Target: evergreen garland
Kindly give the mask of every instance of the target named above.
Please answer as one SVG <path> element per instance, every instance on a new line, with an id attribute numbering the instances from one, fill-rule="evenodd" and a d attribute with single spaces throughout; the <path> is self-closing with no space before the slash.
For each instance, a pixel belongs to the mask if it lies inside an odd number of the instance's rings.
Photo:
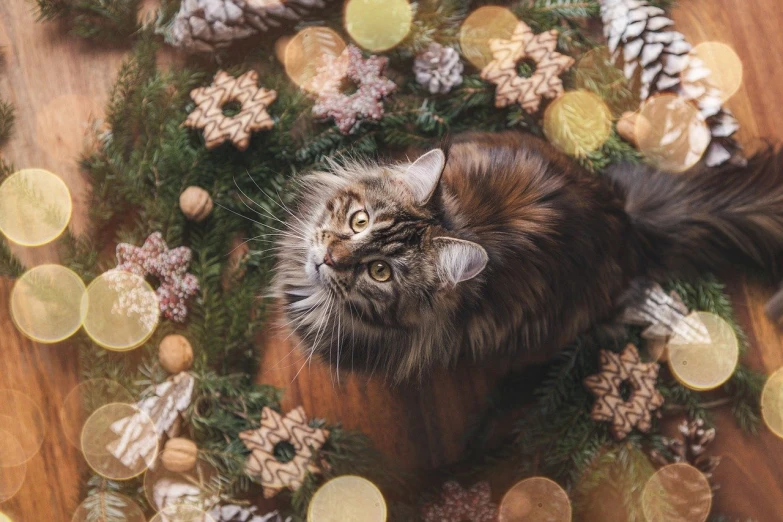
<path id="1" fill-rule="evenodd" d="M 98 136 L 100 147 L 81 161 L 94 186 L 89 204 L 91 232 L 81 238 L 67 234 L 58 242 L 64 263 L 88 281 L 114 266 L 113 247 L 118 242 L 141 243 L 152 231 L 160 231 L 170 246 L 186 245 L 194 251 L 190 271 L 198 277 L 202 291 L 191 304 L 187 323 L 162 322 L 149 342 L 131 354 L 107 353 L 82 333 L 72 340 L 79 348 L 82 378 L 111 378 L 141 397 L 166 377 L 157 360 L 156 348 L 164 335 L 180 332 L 191 341 L 197 355 L 192 371 L 197 380 L 193 403 L 187 413 L 186 434 L 198 444 L 201 457 L 217 468 L 222 498 L 230 499 L 258 493 L 243 470 L 247 452 L 237 433 L 257 426 L 263 406 L 279 408 L 280 390 L 253 382 L 258 360 L 254 340 L 264 323 L 264 301 L 257 297 L 269 280 L 272 265 L 269 253 L 297 173 L 322 166 L 326 159 L 352 155 L 382 156 L 414 146 L 424 146 L 464 130 L 495 131 L 514 127 L 543 137 L 539 122 L 518 107 L 500 111 L 494 107 L 494 90 L 475 73 L 465 75 L 463 83 L 446 96 L 432 95 L 409 77 L 413 55 L 433 41 L 455 46 L 460 23 L 471 7 L 469 0 L 424 0 L 415 5 L 415 22 L 409 38 L 389 53 L 391 76 L 400 87 L 385 103 L 386 115 L 380 122 L 362 122 L 356 134 L 341 135 L 331 123 L 313 123 L 309 115 L 312 104 L 286 77 L 268 39 L 242 57 L 223 52 L 220 68 L 237 75 L 251 67 L 259 70 L 262 85 L 279 93 L 269 112 L 276 119 L 273 130 L 255 134 L 247 151 L 241 153 L 228 144 L 207 152 L 200 134 L 180 126 L 193 106 L 188 95 L 192 88 L 209 83 L 216 66 L 193 61 L 181 70 L 161 71 L 155 65 L 159 42 L 155 27 L 137 22 L 139 0 L 36 0 L 41 18 L 61 20 L 72 32 L 87 38 L 136 45 L 131 59 L 122 67 L 107 110 L 108 131 Z M 533 404 L 519 390 L 529 382 L 511 376 L 492 397 L 485 426 L 513 410 L 524 409 L 514 440 L 497 450 L 485 449 L 486 429 L 474 432 L 471 459 L 452 472 L 491 479 L 500 493 L 522 478 L 541 474 L 553 478 L 570 490 L 576 516 L 599 513 L 609 504 L 594 494 L 599 484 L 616 484 L 610 495 L 630 520 L 644 520 L 639 511 L 641 487 L 653 469 L 646 452 L 666 449 L 656 429 L 647 435 L 634 432 L 622 443 L 613 442 L 605 425 L 589 419 L 592 398 L 582 385 L 584 377 L 597 371 L 599 349 L 620 350 L 628 341 L 638 341 L 638 328 L 621 333 L 598 330 L 586 334 L 555 357 L 543 382 L 535 388 Z M 329 465 L 323 478 L 347 474 L 362 474 L 377 484 L 391 503 L 391 520 L 417 520 L 417 479 L 401 474 L 360 434 L 328 425 L 331 435 L 322 453 Z M 741 365 L 721 390 L 708 394 L 691 391 L 664 374 L 658 382 L 666 401 L 664 411 L 710 420 L 710 406 L 728 401 L 740 426 L 751 431 L 758 425 L 762 377 Z M 534 0 L 515 3 L 511 9 L 537 32 L 557 27 L 560 51 L 578 57 L 598 45 L 582 21 L 599 13 L 598 0 Z M 696 283 L 672 282 L 689 308 L 717 313 L 737 328 L 722 285 L 710 276 Z M 611 102 L 632 99 L 620 73 L 607 63 L 586 79 L 573 72 L 563 75 L 567 89 L 577 83 Z M 617 161 L 639 162 L 639 154 L 614 132 L 603 147 L 578 161 L 596 174 Z M 211 217 L 202 223 L 188 223 L 176 206 L 180 192 L 190 184 L 204 187 L 217 205 Z M 118 483 L 96 476 L 86 479 L 86 495 L 121 493 L 147 507 L 139 479 Z M 234 238 L 253 238 L 241 282 L 226 280 L 227 254 Z M 310 475 L 298 492 L 282 494 L 296 520 L 303 520 L 307 505 L 322 479 Z M 0 275 L 18 275 L 22 270 L 4 243 L 0 249 Z M 13 110 L 0 103 L 0 139 L 13 120 Z M 323 23 L 341 32 L 339 14 L 335 9 Z M 164 2 L 159 20 L 176 10 L 176 2 Z"/>

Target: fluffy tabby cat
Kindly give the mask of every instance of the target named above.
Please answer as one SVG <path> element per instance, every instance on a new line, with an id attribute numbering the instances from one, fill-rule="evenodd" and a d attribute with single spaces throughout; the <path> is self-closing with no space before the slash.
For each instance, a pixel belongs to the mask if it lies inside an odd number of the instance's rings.
<path id="1" fill-rule="evenodd" d="M 554 353 L 593 324 L 610 319 L 633 279 L 645 277 L 660 281 L 743 264 L 774 272 L 783 249 L 783 161 L 780 154 L 768 153 L 753 158 L 746 168 L 697 169 L 676 176 L 641 167 L 618 167 L 604 177 L 590 174 L 536 138 L 515 133 L 459 135 L 446 154 L 437 148 L 409 164 L 385 165 L 357 162 L 304 176 L 298 203 L 279 242 L 275 292 L 284 304 L 286 320 L 298 334 L 307 356 L 318 355 L 341 368 L 384 372 L 397 381 L 421 374 L 434 365 L 448 365 L 463 357 L 476 358 L 524 350 Z"/>

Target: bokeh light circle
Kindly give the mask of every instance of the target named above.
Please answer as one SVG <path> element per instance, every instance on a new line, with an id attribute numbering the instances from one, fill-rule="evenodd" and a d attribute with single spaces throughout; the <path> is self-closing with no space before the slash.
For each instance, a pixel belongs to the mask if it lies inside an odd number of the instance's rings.
<path id="1" fill-rule="evenodd" d="M 1 512 L 0 513 L 0 522 L 13 522 L 13 520 L 7 515 Z M 1 499 L 0 501 L 1 503 Z"/>
<path id="2" fill-rule="evenodd" d="M 351 475 L 337 477 L 328 481 L 319 488 L 311 499 L 307 514 L 307 522 L 383 522 L 387 520 L 387 509 L 385 500 L 379 489 L 370 481 L 362 477 Z"/>
<path id="3" fill-rule="evenodd" d="M 163 509 L 152 518 L 149 522 L 215 522 L 214 518 L 204 511 L 194 506 L 182 505 L 172 505 Z"/>
<path id="4" fill-rule="evenodd" d="M 71 519 L 71 522 L 92 522 L 96 520 L 96 513 L 99 518 L 97 520 L 103 522 L 103 513 L 108 510 L 117 515 L 110 520 L 121 520 L 124 522 L 147 522 L 144 513 L 140 506 L 126 496 L 113 492 L 101 492 L 94 495 L 89 496 L 78 506 Z"/>
<path id="5" fill-rule="evenodd" d="M 21 488 L 25 480 L 27 468 L 26 461 L 24 457 L 24 450 L 18 439 L 9 432 L 4 429 L 5 425 L 3 423 L 0 427 L 0 503 L 7 501 L 15 495 Z"/>
<path id="6" fill-rule="evenodd" d="M 82 305 L 86 290 L 84 283 L 76 273 L 62 265 L 48 264 L 35 267 L 27 271 L 16 281 L 11 294 L 10 311 L 14 324 L 27 337 L 40 343 L 54 343 L 66 339 L 75 333 L 83 324 L 85 313 Z"/>
<path id="7" fill-rule="evenodd" d="M 673 374 L 683 385 L 696 390 L 709 390 L 720 386 L 730 378 L 737 366 L 739 357 L 739 347 L 736 331 L 724 320 L 715 314 L 707 312 L 697 312 L 692 315 L 706 327 L 711 342 L 707 343 L 687 339 L 675 334 L 669 342 L 668 347 L 668 364 Z"/>
<path id="8" fill-rule="evenodd" d="M 158 449 L 158 438 L 154 423 L 148 415 L 131 404 L 113 403 L 98 408 L 85 422 L 81 437 L 81 449 L 88 464 L 97 473 L 104 477 L 114 480 L 127 480 L 143 473 L 156 460 Z"/>
<path id="9" fill-rule="evenodd" d="M 72 211 L 72 202 L 69 189 L 60 177 L 44 169 L 25 169 L 14 173 L 0 184 L 0 230 L 10 241 L 25 246 L 38 246 L 51 242 L 63 233 L 70 220 Z"/>
<path id="10" fill-rule="evenodd" d="M 625 84 L 626 80 L 621 70 L 617 67 L 607 46 L 601 46 L 590 50 L 578 57 L 576 64 L 572 67 L 573 75 L 574 89 L 590 91 L 604 95 L 603 101 L 611 111 L 614 118 L 618 118 L 626 112 L 632 112 L 639 108 L 641 101 L 636 90 L 618 90 L 613 87 L 619 84 Z"/>
<path id="11" fill-rule="evenodd" d="M 203 509 L 207 509 L 220 495 L 220 484 L 218 471 L 210 464 L 202 460 L 197 460 L 194 469 L 184 473 L 173 472 L 166 469 L 163 465 L 159 456 L 154 466 L 147 470 L 144 476 L 144 490 L 146 498 L 154 510 L 161 510 L 170 506 L 185 504 Z"/>
<path id="12" fill-rule="evenodd" d="M 772 374 L 767 380 L 764 386 L 761 397 L 761 411 L 762 417 L 765 423 L 770 430 L 779 437 L 783 438 L 783 367 Z"/>
<path id="13" fill-rule="evenodd" d="M 156 293 L 145 279 L 135 274 L 115 270 L 111 270 L 101 275 L 91 282 L 85 295 L 84 305 L 86 312 L 84 323 L 85 331 L 91 339 L 104 348 L 115 351 L 124 351 L 133 349 L 146 342 L 153 333 L 159 321 L 159 303 Z"/>
<path id="14" fill-rule="evenodd" d="M 17 454 L 17 458 L 12 460 L 9 453 L 5 466 L 18 466 L 28 461 L 39 452 L 47 430 L 47 423 L 38 405 L 31 399 L 17 390 L 5 389 L 0 389 L 0 428 L 7 432 L 16 439 L 22 448 L 22 452 Z"/>
<path id="15" fill-rule="evenodd" d="M 706 477 L 697 469 L 689 464 L 683 463 L 675 463 L 659 469 L 645 484 L 642 494 L 642 509 L 645 517 L 648 521 L 663 522 L 703 522 L 708 518 L 712 502 L 712 493 L 710 485 Z"/>
<path id="16" fill-rule="evenodd" d="M 739 57 L 732 47 L 724 43 L 718 42 L 704 42 L 697 45 L 689 52 L 690 62 L 705 66 L 710 72 L 708 76 L 702 77 L 701 67 L 685 68 L 681 74 L 681 78 L 684 88 L 714 86 L 720 90 L 721 101 L 725 102 L 735 94 L 741 86 L 743 78 L 743 64 Z"/>
<path id="17" fill-rule="evenodd" d="M 132 394 L 124 387 L 118 383 L 109 379 L 99 378 L 84 381 L 72 389 L 65 398 L 59 410 L 59 417 L 64 436 L 74 447 L 81 448 L 80 440 L 83 427 L 88 417 L 97 409 L 111 403 L 132 403 L 135 399 Z"/>
<path id="18" fill-rule="evenodd" d="M 640 116 L 636 121 L 635 133 L 639 150 L 650 163 L 660 169 L 671 172 L 683 172 L 696 164 L 703 156 L 711 140 L 711 136 L 708 126 L 698 110 L 693 104 L 674 94 L 661 94 L 652 97 L 645 101 L 640 110 Z"/>
<path id="19" fill-rule="evenodd" d="M 344 16 L 344 25 L 351 38 L 361 47 L 372 52 L 381 52 L 391 49 L 403 41 L 410 31 L 413 18 L 413 10 L 408 0 L 348 0 L 345 5 Z"/>
<path id="20" fill-rule="evenodd" d="M 515 485 L 504 495 L 499 508 L 499 522 L 570 522 L 572 518 L 572 508 L 566 492 L 556 482 L 544 477 L 533 477 L 520 481 Z"/>
<path id="21" fill-rule="evenodd" d="M 492 39 L 509 39 L 520 20 L 508 9 L 500 6 L 483 6 L 472 12 L 464 21 L 460 29 L 459 39 L 462 55 L 476 67 L 481 70 L 494 59 L 488 42 Z"/>
<path id="22" fill-rule="evenodd" d="M 600 148 L 610 137 L 612 130 L 612 115 L 610 110 L 599 96 L 589 91 L 571 91 L 559 97 L 547 107 L 544 116 L 543 128 L 546 136 L 553 145 L 570 156 L 583 157 Z"/>
<path id="23" fill-rule="evenodd" d="M 306 90 L 313 77 L 317 74 L 318 68 L 324 65 L 324 57 L 338 57 L 346 47 L 344 40 L 333 30 L 325 27 L 311 26 L 303 29 L 286 43 L 283 52 L 285 70 L 291 81 Z"/>

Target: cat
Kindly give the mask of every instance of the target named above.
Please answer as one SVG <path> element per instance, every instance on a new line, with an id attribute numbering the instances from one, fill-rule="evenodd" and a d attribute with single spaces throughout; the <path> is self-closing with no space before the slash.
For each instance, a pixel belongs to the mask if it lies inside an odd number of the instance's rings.
<path id="1" fill-rule="evenodd" d="M 774 274 L 783 249 L 783 163 L 780 152 L 770 151 L 753 157 L 745 168 L 729 165 L 719 168 L 696 167 L 683 174 L 667 174 L 645 166 L 616 166 L 603 176 L 590 173 L 540 139 L 519 132 L 460 134 L 446 150 L 433 149 L 410 163 L 383 165 L 357 160 L 302 177 L 300 193 L 278 247 L 273 293 L 282 303 L 286 323 L 294 330 L 307 357 L 317 355 L 339 368 L 382 373 L 397 382 L 424 377 L 432 367 L 523 351 L 547 356 L 555 353 L 593 325 L 611 320 L 634 281 L 644 277 L 656 282 L 749 265 Z"/>

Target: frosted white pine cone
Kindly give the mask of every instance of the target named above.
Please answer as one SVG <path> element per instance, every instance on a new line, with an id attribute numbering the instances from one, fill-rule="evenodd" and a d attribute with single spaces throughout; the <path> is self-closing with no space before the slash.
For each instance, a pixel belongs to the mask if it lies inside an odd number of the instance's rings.
<path id="1" fill-rule="evenodd" d="M 444 46 L 433 41 L 428 48 L 416 57 L 413 68 L 416 80 L 420 84 L 427 87 L 430 93 L 434 94 L 439 93 L 444 94 L 448 92 L 455 86 L 460 84 L 463 79 L 462 74 L 464 66 L 460 60 L 459 53 L 453 48 Z"/>
<path id="2" fill-rule="evenodd" d="M 323 7 L 328 0 L 183 0 L 179 11 L 166 32 L 166 41 L 173 46 L 190 51 L 205 52 L 213 52 L 217 49 L 227 47 L 234 41 L 267 31 L 271 28 L 278 27 L 287 22 L 296 22 L 310 10 Z"/>

